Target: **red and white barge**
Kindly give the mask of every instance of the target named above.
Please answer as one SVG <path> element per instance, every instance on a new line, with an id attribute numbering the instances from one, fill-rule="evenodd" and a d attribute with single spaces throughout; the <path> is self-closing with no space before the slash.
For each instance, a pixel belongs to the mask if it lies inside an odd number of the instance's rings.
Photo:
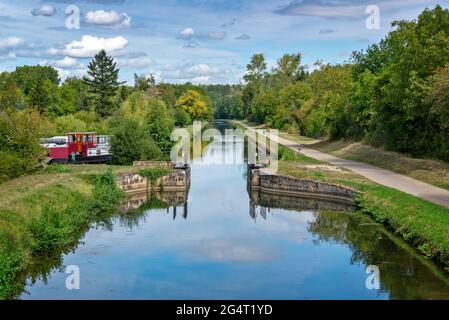
<path id="1" fill-rule="evenodd" d="M 63 136 L 57 136 L 55 137 L 42 139 L 42 145 L 49 150 L 49 163 L 106 163 L 112 160 L 112 156 L 110 149 L 110 136 L 99 135 L 95 132 L 70 132 Z"/>

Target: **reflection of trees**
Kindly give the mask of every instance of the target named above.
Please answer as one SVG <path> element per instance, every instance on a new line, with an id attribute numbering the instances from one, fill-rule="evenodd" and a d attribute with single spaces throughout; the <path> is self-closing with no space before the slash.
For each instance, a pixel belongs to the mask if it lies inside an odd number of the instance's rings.
<path id="1" fill-rule="evenodd" d="M 118 216 L 120 226 L 132 229 L 139 226 L 142 222 L 146 222 L 146 218 L 151 210 L 164 209 L 169 213 L 171 206 L 173 213 L 173 219 L 175 219 L 178 212 L 178 207 L 182 206 L 180 213 L 184 219 L 187 219 L 187 202 L 188 194 L 184 191 L 179 192 L 153 192 L 134 195 L 129 199 L 125 201 L 126 204 L 122 206 L 122 210 Z"/>
<path id="2" fill-rule="evenodd" d="M 82 242 L 81 240 L 89 229 L 96 228 L 111 231 L 113 230 L 114 220 L 118 218 L 120 225 L 125 226 L 131 229 L 138 226 L 144 221 L 149 210 L 156 209 L 168 209 L 172 201 L 176 206 L 176 201 L 182 200 L 186 195 L 175 193 L 154 193 L 149 196 L 147 201 L 138 208 L 126 213 L 119 212 L 118 215 L 99 217 L 93 221 L 91 225 L 79 230 L 78 240 L 66 247 L 57 249 L 44 255 L 33 255 L 32 261 L 27 270 L 18 276 L 17 281 L 16 292 L 12 294 L 11 298 L 19 297 L 23 292 L 26 284 L 33 285 L 37 282 L 41 281 L 46 284 L 54 271 L 58 271 L 63 272 L 65 268 L 63 264 L 63 256 L 71 252 L 74 252 Z"/>
<path id="3" fill-rule="evenodd" d="M 163 201 L 157 198 L 156 196 L 152 195 L 145 203 L 138 208 L 126 213 L 121 213 L 118 217 L 120 226 L 125 227 L 132 229 L 138 227 L 142 222 L 146 223 L 146 216 L 149 210 L 156 209 L 168 209 L 169 205 Z"/>
<path id="4" fill-rule="evenodd" d="M 94 221 L 92 221 L 92 225 L 88 225 L 78 231 L 77 240 L 70 244 L 64 247 L 55 249 L 44 254 L 33 254 L 31 257 L 31 262 L 23 273 L 19 274 L 16 281 L 15 292 L 11 294 L 11 299 L 19 297 L 24 291 L 25 285 L 34 285 L 37 281 L 41 281 L 45 284 L 47 284 L 49 279 L 54 271 L 58 271 L 62 272 L 66 269 L 63 263 L 63 256 L 67 254 L 75 251 L 82 242 L 82 239 L 86 233 L 88 231 L 93 228 L 108 230 L 112 230 L 113 223 L 112 222 L 113 217 L 107 215 L 103 216 L 100 215 L 96 217 Z"/>
<path id="5" fill-rule="evenodd" d="M 349 214 L 329 212 L 315 213 L 315 220 L 309 224 L 308 230 L 317 237 L 315 242 L 318 246 L 321 242 L 332 242 L 346 245 L 352 250 L 351 264 L 379 265 L 382 290 L 388 291 L 392 299 L 449 299 L 449 281 L 442 272 L 438 271 L 435 267 L 424 261 L 401 241 L 395 239 L 380 225 L 374 223 L 369 217 L 358 214 Z"/>

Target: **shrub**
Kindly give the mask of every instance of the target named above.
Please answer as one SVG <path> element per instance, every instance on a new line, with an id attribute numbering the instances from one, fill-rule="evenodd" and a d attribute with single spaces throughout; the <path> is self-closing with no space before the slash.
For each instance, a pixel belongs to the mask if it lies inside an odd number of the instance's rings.
<path id="1" fill-rule="evenodd" d="M 49 250 L 53 248 L 64 244 L 64 240 L 66 237 L 67 231 L 67 227 L 62 222 L 62 213 L 58 208 L 50 206 L 45 206 L 42 211 L 42 214 L 37 217 L 33 219 L 30 225 L 30 230 L 35 240 L 33 244 L 33 251 L 37 252 L 41 252 Z"/>
<path id="2" fill-rule="evenodd" d="M 164 167 L 155 167 L 153 168 L 148 168 L 140 169 L 139 171 L 139 175 L 143 177 L 146 177 L 149 181 L 154 182 L 158 180 L 160 178 L 172 172 L 172 170 L 168 168 Z"/>
<path id="3" fill-rule="evenodd" d="M 111 144 L 111 150 L 113 154 L 113 159 L 114 163 L 122 165 L 131 165 L 135 161 L 151 160 L 160 159 L 162 155 L 160 150 L 149 135 L 142 126 L 141 126 L 134 120 L 122 119 L 112 133 Z"/>
<path id="4" fill-rule="evenodd" d="M 6 253 L 4 252 L 0 252 L 0 298 L 8 296 L 10 292 L 14 290 L 15 286 L 21 286 L 18 284 L 14 285 L 14 281 L 17 273 L 21 271 L 23 267 L 23 254 L 16 252 L 10 252 Z"/>
<path id="5" fill-rule="evenodd" d="M 2 148 L 0 152 L 0 182 L 34 171 L 40 162 L 47 158 L 47 152 L 40 144 L 39 138 L 47 128 L 47 122 L 45 118 L 39 114 L 39 112 L 33 109 L 29 109 L 18 112 L 8 110 L 0 112 L 0 144 Z"/>
<path id="6" fill-rule="evenodd" d="M 175 126 L 175 122 L 172 110 L 168 108 L 164 102 L 160 100 L 153 100 L 150 104 L 150 109 L 146 118 L 146 127 L 151 137 L 160 150 L 162 151 L 163 155 L 168 155 L 173 145 L 173 143 L 170 138 L 172 132 Z"/>
<path id="7" fill-rule="evenodd" d="M 60 134 L 64 134 L 68 132 L 77 131 L 86 131 L 87 127 L 86 122 L 78 118 L 71 114 L 59 117 L 55 119 L 56 129 L 59 135 Z"/>
<path id="8" fill-rule="evenodd" d="M 94 182 L 94 189 L 92 194 L 93 198 L 90 204 L 90 212 L 94 213 L 96 216 L 107 214 L 114 210 L 121 199 L 123 194 L 116 184 L 115 176 L 110 169 L 104 173 L 95 177 Z"/>

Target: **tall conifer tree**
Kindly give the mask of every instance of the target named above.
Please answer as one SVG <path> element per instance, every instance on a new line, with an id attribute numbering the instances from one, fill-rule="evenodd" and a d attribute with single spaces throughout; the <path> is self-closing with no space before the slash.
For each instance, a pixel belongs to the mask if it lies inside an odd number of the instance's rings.
<path id="1" fill-rule="evenodd" d="M 92 61 L 88 64 L 88 77 L 85 77 L 84 80 L 88 86 L 90 92 L 94 95 L 95 101 L 95 109 L 100 116 L 106 116 L 112 114 L 113 105 L 111 99 L 115 94 L 118 87 L 124 83 L 118 81 L 119 70 L 116 65 L 112 57 L 108 56 L 105 50 L 102 50 L 97 53 Z"/>

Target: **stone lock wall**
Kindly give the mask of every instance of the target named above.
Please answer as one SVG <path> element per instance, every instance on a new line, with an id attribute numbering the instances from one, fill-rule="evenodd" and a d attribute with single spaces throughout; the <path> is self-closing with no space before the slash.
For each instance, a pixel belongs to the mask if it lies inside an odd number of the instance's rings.
<path id="1" fill-rule="evenodd" d="M 146 191 L 185 191 L 189 189 L 190 185 L 190 168 L 186 167 L 185 169 L 175 169 L 169 174 L 160 178 L 156 181 L 152 183 L 145 178 L 136 173 L 127 173 L 121 174 L 117 177 L 116 182 L 120 189 L 127 193 L 138 193 Z"/>
<path id="2" fill-rule="evenodd" d="M 355 196 L 357 192 L 355 189 L 335 184 L 303 179 L 298 179 L 264 172 L 259 169 L 261 168 L 248 167 L 248 181 L 252 190 L 262 190 L 292 195 L 310 195 L 312 196 L 353 202 Z"/>

